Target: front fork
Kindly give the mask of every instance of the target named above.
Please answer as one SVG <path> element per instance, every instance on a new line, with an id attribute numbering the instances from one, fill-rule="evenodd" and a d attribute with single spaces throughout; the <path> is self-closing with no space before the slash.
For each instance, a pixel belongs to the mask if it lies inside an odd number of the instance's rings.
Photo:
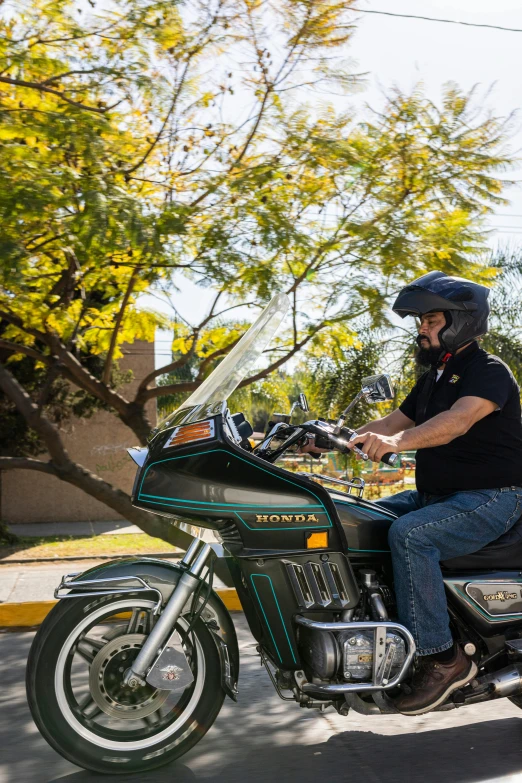
<path id="1" fill-rule="evenodd" d="M 133 663 L 124 676 L 124 684 L 133 689 L 137 688 L 145 684 L 146 675 L 168 640 L 187 602 L 196 589 L 201 574 L 213 549 L 208 543 L 204 543 L 199 539 L 195 539 L 191 544 L 180 563 L 185 570 L 154 627 Z"/>

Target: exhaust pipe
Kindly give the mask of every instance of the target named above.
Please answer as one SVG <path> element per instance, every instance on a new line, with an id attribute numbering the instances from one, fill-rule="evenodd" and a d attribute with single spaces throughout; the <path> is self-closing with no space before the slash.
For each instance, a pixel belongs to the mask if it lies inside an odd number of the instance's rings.
<path id="1" fill-rule="evenodd" d="M 514 664 L 509 667 L 482 677 L 477 679 L 480 688 L 485 687 L 493 691 L 493 695 L 498 698 L 506 697 L 516 695 L 522 692 L 522 664 Z"/>
<path id="2" fill-rule="evenodd" d="M 471 684 L 471 694 L 464 691 L 457 691 L 454 695 L 453 702 L 457 707 L 489 700 L 517 695 L 522 693 L 522 664 L 514 664 L 504 669 L 478 678 Z"/>

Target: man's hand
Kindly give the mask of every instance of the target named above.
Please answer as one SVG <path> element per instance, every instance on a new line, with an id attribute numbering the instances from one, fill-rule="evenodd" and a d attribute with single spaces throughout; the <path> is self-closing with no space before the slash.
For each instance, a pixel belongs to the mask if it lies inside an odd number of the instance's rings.
<path id="1" fill-rule="evenodd" d="M 378 463 L 386 453 L 393 452 L 398 453 L 402 450 L 401 445 L 401 439 L 400 435 L 388 436 L 371 432 L 366 432 L 362 434 L 356 434 L 352 440 L 348 442 L 348 446 L 351 450 L 356 446 L 367 455 L 370 460 Z M 360 459 L 359 455 L 355 455 Z"/>

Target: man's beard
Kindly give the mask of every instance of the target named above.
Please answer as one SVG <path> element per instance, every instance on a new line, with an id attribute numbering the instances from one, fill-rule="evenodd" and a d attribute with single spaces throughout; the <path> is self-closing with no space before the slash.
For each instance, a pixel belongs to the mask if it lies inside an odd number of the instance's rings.
<path id="1" fill-rule="evenodd" d="M 428 339 L 420 336 L 417 336 L 416 340 L 418 347 L 415 354 L 415 360 L 418 365 L 422 367 L 429 367 L 439 363 L 439 358 L 443 349 L 439 346 L 435 348 L 431 346 L 431 344 Z M 423 344 L 428 346 L 430 347 L 423 347 Z M 421 345 L 421 338 L 423 342 Z"/>

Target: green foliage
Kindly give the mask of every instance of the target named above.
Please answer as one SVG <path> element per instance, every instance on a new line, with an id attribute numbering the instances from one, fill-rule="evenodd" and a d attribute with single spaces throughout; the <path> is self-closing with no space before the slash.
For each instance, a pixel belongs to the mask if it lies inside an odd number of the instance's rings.
<path id="1" fill-rule="evenodd" d="M 482 339 L 483 348 L 498 356 L 509 365 L 518 382 L 522 386 L 522 255 L 521 251 L 505 250 L 501 248 L 494 253 L 491 265 L 499 271 L 491 297 L 490 333 Z"/>
<path id="2" fill-rule="evenodd" d="M 43 373 L 57 373 L 48 393 L 65 406 L 58 380 L 75 383 L 85 395 L 114 410 L 144 439 L 146 401 L 160 395 L 162 408 L 175 405 L 194 389 L 237 342 L 249 318 L 232 318 L 230 310 L 245 303 L 256 312 L 276 291 L 289 293 L 292 313 L 260 372 L 252 376 L 248 404 L 259 425 L 270 408 L 286 405 L 294 393 L 284 366 L 305 351 L 309 368 L 325 381 L 317 400 L 336 408 L 351 389 L 345 363 L 352 367 L 350 377 L 370 365 L 372 358 L 355 331 L 362 314 L 373 330 L 388 327 L 385 304 L 394 288 L 432 268 L 491 280 L 485 252 L 484 218 L 502 199 L 503 178 L 510 161 L 505 146 L 507 129 L 501 121 L 478 110 L 476 97 L 448 85 L 438 106 L 426 99 L 419 88 L 409 95 L 396 91 L 389 95 L 381 112 L 358 118 L 328 101 L 328 90 L 346 93 L 361 81 L 338 59 L 352 32 L 351 1 L 332 0 L 197 0 L 189 5 L 165 0 L 130 0 L 80 7 L 71 0 L 27 0 L 2 6 L 0 21 L 0 345 L 12 365 L 26 363 L 24 384 L 34 398 Z M 116 396 L 113 370 L 123 343 L 152 338 L 157 325 L 174 328 L 173 359 L 156 389 L 150 377 L 132 401 Z M 174 311 L 170 322 L 138 306 L 141 294 L 169 292 L 182 275 L 216 295 L 208 315 L 198 324 Z M 303 102 L 320 89 L 321 103 Z M 94 356 L 99 361 L 97 373 L 88 368 Z M 342 393 L 331 380 L 340 373 Z"/>
<path id="3" fill-rule="evenodd" d="M 360 342 L 341 350 L 337 355 L 327 354 L 309 359 L 306 365 L 306 372 L 308 379 L 308 390 L 310 407 L 324 417 L 336 418 L 361 389 L 361 382 L 364 377 L 376 374 L 382 366 L 385 353 L 385 343 L 379 339 L 379 335 L 366 328 L 362 327 L 359 333 Z M 362 401 L 350 412 L 346 422 L 347 426 L 356 427 L 370 418 L 375 417 L 375 407 Z"/>
<path id="4" fill-rule="evenodd" d="M 292 404 L 298 393 L 292 394 L 296 384 L 296 379 L 294 375 L 288 376 L 280 372 L 276 372 L 268 378 L 254 383 L 235 391 L 229 400 L 230 409 L 234 412 L 242 411 L 252 425 L 255 432 L 264 432 L 271 415 L 275 412 L 289 413 Z M 298 422 L 297 411 L 292 421 Z"/>

